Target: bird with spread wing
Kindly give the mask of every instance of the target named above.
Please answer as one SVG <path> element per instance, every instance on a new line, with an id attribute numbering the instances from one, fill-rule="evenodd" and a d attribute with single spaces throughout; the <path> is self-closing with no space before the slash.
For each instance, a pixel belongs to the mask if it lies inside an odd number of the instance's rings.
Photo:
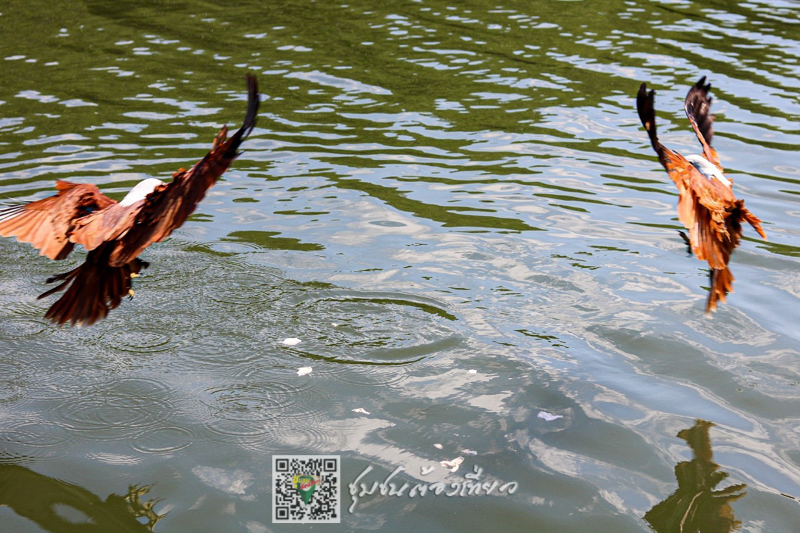
<path id="1" fill-rule="evenodd" d="M 705 309 L 708 315 L 715 310 L 718 302 L 725 302 L 727 293 L 732 291 L 733 276 L 728 268 L 730 255 L 740 242 L 743 222 L 748 223 L 766 240 L 760 220 L 744 207 L 744 201 L 736 199 L 732 191 L 732 180 L 725 176 L 716 151 L 712 145 L 714 115 L 709 114 L 712 98 L 708 95 L 710 85 L 703 76 L 688 92 L 684 105 L 686 114 L 703 150 L 702 155 L 683 156 L 663 146 L 657 137 L 655 120 L 654 91 L 648 91 L 645 82 L 640 87 L 637 99 L 638 114 L 661 163 L 677 186 L 679 194 L 678 207 L 678 218 L 689 232 L 688 244 L 698 259 L 707 261 L 710 268 L 710 287 Z"/>
<path id="2" fill-rule="evenodd" d="M 181 169 L 173 174 L 173 180 L 167 184 L 156 178 L 148 178 L 139 183 L 119 202 L 106 196 L 94 185 L 56 181 L 57 194 L 41 200 L 0 209 L 0 236 L 14 237 L 39 249 L 41 254 L 55 260 L 65 259 L 77 244 L 82 245 L 88 253 L 83 264 L 73 270 L 50 277 L 46 283 L 60 282 L 57 286 L 40 295 L 40 299 L 61 291 L 66 291 L 46 312 L 45 317 L 58 324 L 89 325 L 107 316 L 109 311 L 119 306 L 125 296 L 133 296 L 132 281 L 149 264 L 138 258 L 139 254 L 152 243 L 163 241 L 191 215 L 208 190 L 240 154 L 237 149 L 255 127 L 259 103 L 257 83 L 254 76 L 248 74 L 248 105 L 243 126 L 228 139 L 228 127 L 223 127 L 215 137 L 210 152 L 189 170 Z"/>

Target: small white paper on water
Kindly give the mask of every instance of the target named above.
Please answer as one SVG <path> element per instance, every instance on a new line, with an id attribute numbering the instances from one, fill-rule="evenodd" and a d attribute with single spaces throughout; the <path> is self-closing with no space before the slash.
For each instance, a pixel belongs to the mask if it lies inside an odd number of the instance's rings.
<path id="1" fill-rule="evenodd" d="M 537 416 L 547 421 L 553 421 L 559 419 L 564 417 L 561 415 L 554 415 L 548 412 L 544 411 L 540 411 Z"/>
<path id="2" fill-rule="evenodd" d="M 298 369 L 297 374 L 299 376 L 303 376 L 309 374 L 313 371 L 312 367 L 300 367 L 302 368 Z"/>
<path id="3" fill-rule="evenodd" d="M 369 412 L 362 408 L 354 408 L 356 409 L 352 409 L 352 412 L 368 415 L 370 414 Z"/>
<path id="4" fill-rule="evenodd" d="M 302 341 L 301 340 L 297 338 L 287 338 L 282 341 L 282 343 L 289 346 L 293 346 L 298 344 Z"/>
<path id="5" fill-rule="evenodd" d="M 448 469 L 452 472 L 456 472 L 461 464 L 465 459 L 462 457 L 458 457 L 450 461 L 441 461 L 440 464 Z"/>
<path id="6" fill-rule="evenodd" d="M 477 372 L 477 370 L 475 369 L 471 369 L 467 371 L 471 374 L 476 374 Z"/>
<path id="7" fill-rule="evenodd" d="M 440 450 L 443 449 L 443 445 L 438 443 L 436 443 L 432 445 L 434 446 L 434 447 Z"/>
<path id="8" fill-rule="evenodd" d="M 468 455 L 477 455 L 478 452 L 474 450 L 466 449 L 462 449 L 461 452 Z"/>

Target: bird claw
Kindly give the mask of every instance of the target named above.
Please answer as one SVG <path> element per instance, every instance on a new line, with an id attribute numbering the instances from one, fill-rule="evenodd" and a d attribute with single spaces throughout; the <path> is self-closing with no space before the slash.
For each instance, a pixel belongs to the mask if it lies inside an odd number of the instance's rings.
<path id="1" fill-rule="evenodd" d="M 134 289 L 130 289 L 129 288 L 128 293 L 129 300 L 132 300 L 135 294 L 136 293 L 132 290 Z"/>
<path id="2" fill-rule="evenodd" d="M 684 241 L 687 247 L 687 253 L 691 256 L 693 255 L 691 242 L 690 240 L 684 232 L 679 230 L 678 232 L 681 237 Z"/>

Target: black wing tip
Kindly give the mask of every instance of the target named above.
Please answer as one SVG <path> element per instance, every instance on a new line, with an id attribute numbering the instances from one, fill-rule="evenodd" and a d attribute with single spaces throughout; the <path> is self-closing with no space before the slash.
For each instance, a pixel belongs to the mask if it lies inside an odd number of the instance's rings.
<path id="1" fill-rule="evenodd" d="M 643 112 L 644 106 L 648 99 L 647 85 L 644 81 L 640 86 L 637 95 L 637 110 L 641 119 Z"/>
<path id="2" fill-rule="evenodd" d="M 654 104 L 655 90 L 648 90 L 647 83 L 642 81 L 637 96 L 637 105 L 647 103 Z"/>
<path id="3" fill-rule="evenodd" d="M 242 127 L 248 127 L 247 135 L 252 130 L 255 125 L 257 115 L 260 103 L 260 99 L 258 91 L 258 85 L 257 80 L 254 74 L 248 73 L 246 76 L 248 88 L 248 107 L 246 116 Z"/>
<path id="4" fill-rule="evenodd" d="M 258 91 L 257 79 L 255 75 L 251 73 L 247 73 L 246 76 L 248 87 L 250 93 L 257 93 Z"/>
<path id="5" fill-rule="evenodd" d="M 647 85 L 644 81 L 640 86 L 637 96 L 637 111 L 640 119 L 655 146 L 656 139 L 655 116 L 655 108 L 654 104 L 655 94 L 655 90 L 647 91 Z"/>
<path id="6" fill-rule="evenodd" d="M 260 99 L 258 91 L 258 84 L 255 74 L 248 73 L 246 77 L 248 89 L 248 106 L 245 118 L 241 127 L 237 133 L 238 141 L 240 142 L 248 137 L 256 125 L 256 120 L 260 103 Z"/>
<path id="7" fill-rule="evenodd" d="M 256 125 L 256 120 L 260 103 L 257 80 L 255 74 L 247 73 L 246 78 L 248 89 L 248 105 L 246 114 L 242 125 L 231 138 L 225 152 L 225 156 L 231 159 L 235 159 L 238 155 L 237 150 L 240 145 L 250 134 Z"/>
<path id="8" fill-rule="evenodd" d="M 703 92 L 704 93 L 708 93 L 711 88 L 711 83 L 706 84 L 706 77 L 704 74 L 696 83 L 693 87 Z"/>
<path id="9" fill-rule="evenodd" d="M 686 103 L 688 106 L 691 102 L 693 104 L 695 99 L 701 99 L 706 101 L 710 105 L 712 99 L 707 95 L 711 89 L 711 83 L 706 83 L 706 76 L 704 75 L 690 88 L 687 94 Z"/>
<path id="10" fill-rule="evenodd" d="M 695 123 L 702 137 L 701 141 L 710 145 L 714 134 L 713 129 L 713 125 L 715 117 L 710 111 L 712 104 L 713 98 L 708 95 L 711 88 L 711 84 L 706 82 L 706 76 L 702 76 L 688 91 L 684 104 L 684 108 L 688 118 Z"/>

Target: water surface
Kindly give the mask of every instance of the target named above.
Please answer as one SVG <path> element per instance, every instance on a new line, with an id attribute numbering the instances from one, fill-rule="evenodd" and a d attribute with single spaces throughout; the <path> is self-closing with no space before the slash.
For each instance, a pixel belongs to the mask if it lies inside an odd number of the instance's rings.
<path id="1" fill-rule="evenodd" d="M 136 296 L 91 329 L 54 328 L 42 318 L 49 302 L 35 300 L 48 276 L 77 266 L 81 252 L 57 265 L 11 239 L 0 240 L 0 504 L 1 531 L 61 531 L 71 523 L 122 531 L 271 531 L 271 455 L 276 454 L 340 454 L 346 483 L 370 465 L 377 481 L 403 465 L 402 482 L 458 481 L 477 464 L 487 477 L 520 484 L 514 495 L 466 498 L 364 498 L 338 529 L 404 531 L 645 531 L 662 528 L 687 489 L 675 472 L 690 467 L 729 475 L 707 490 L 734 489 L 717 508 L 706 507 L 700 523 L 763 532 L 795 531 L 800 520 L 800 334 L 797 329 L 800 192 L 799 8 L 795 3 L 611 2 L 288 2 L 239 6 L 194 1 L 152 4 L 126 1 L 69 3 L 13 2 L 0 8 L 0 197 L 28 201 L 50 195 L 56 178 L 96 184 L 115 199 L 144 177 L 166 178 L 202 157 L 220 125 L 241 122 L 246 102 L 244 73 L 256 73 L 264 97 L 258 125 L 241 156 L 185 226 L 141 256 L 152 266 L 136 283 Z M 665 145 L 687 154 L 700 151 L 682 111 L 685 92 L 703 74 L 712 82 L 717 118 L 714 143 L 738 193 L 763 221 L 769 243 L 749 229 L 731 262 L 736 291 L 710 320 L 703 316 L 707 271 L 677 236 L 676 190 L 655 158 L 633 107 L 641 81 L 656 89 L 659 133 Z M 438 463 L 465 456 L 461 471 L 451 474 Z"/>

